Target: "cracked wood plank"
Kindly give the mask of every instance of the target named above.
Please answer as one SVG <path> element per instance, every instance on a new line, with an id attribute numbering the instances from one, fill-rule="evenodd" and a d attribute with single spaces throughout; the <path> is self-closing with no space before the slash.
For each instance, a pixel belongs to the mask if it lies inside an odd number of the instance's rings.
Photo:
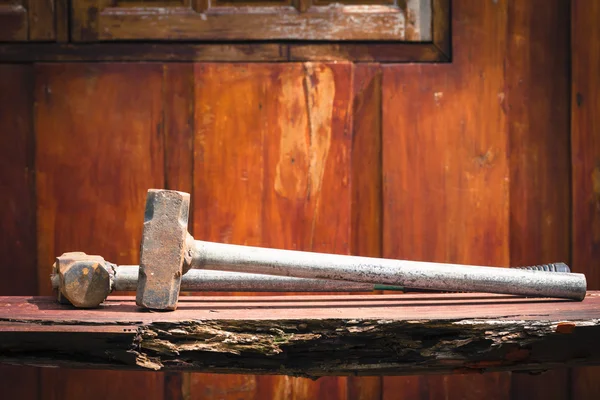
<path id="1" fill-rule="evenodd" d="M 432 373 L 476 373 L 505 370 L 538 372 L 558 367 L 578 365 L 600 365 L 600 348 L 595 344 L 600 331 L 600 292 L 590 292 L 583 302 L 546 299 L 529 299 L 511 296 L 479 294 L 433 294 L 340 296 L 184 297 L 176 312 L 158 313 L 139 311 L 132 297 L 113 297 L 101 309 L 81 310 L 58 304 L 51 297 L 0 297 L 0 361 L 4 363 L 89 368 L 154 370 L 158 371 L 179 370 L 206 372 L 301 376 L 315 378 L 328 375 L 402 375 Z"/>

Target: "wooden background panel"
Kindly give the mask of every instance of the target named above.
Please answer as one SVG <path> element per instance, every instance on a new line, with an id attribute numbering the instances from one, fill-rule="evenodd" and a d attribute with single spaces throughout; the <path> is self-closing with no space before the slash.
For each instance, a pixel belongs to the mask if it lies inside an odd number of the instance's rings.
<path id="1" fill-rule="evenodd" d="M 507 123 L 503 102 L 505 94 L 504 67 L 507 31 L 507 5 L 505 1 L 485 2 L 474 0 L 458 0 L 453 2 L 453 63 L 449 65 L 403 65 L 383 67 L 383 170 L 384 178 L 383 256 L 430 261 L 506 266 L 509 262 L 509 166 L 507 158 Z M 481 398 L 508 399 L 510 388 L 510 373 L 419 377 L 384 378 L 383 399 L 395 399 L 402 393 L 405 398 Z"/>
<path id="2" fill-rule="evenodd" d="M 508 2 L 509 36 L 506 67 L 507 91 L 504 101 L 504 108 L 507 112 L 510 163 L 510 265 L 528 265 L 561 261 L 570 264 L 570 202 L 569 51 L 569 2 L 562 0 L 537 0 L 525 2 Z M 511 399 L 549 398 L 568 398 L 569 388 L 569 370 L 562 368 L 540 375 L 512 374 Z"/>
<path id="3" fill-rule="evenodd" d="M 600 269 L 597 262 L 600 257 L 600 82 L 600 26 L 598 22 L 600 15 L 600 3 L 581 0 L 573 0 L 571 22 L 572 85 L 571 98 L 572 173 L 573 193 L 572 201 L 573 223 L 573 270 L 587 274 L 589 289 L 600 289 Z M 578 368 L 573 372 L 571 394 L 573 399 L 600 399 L 600 368 Z"/>
<path id="4" fill-rule="evenodd" d="M 33 68 L 27 65 L 0 65 L 0 221 L 2 221 L 2 238 L 0 242 L 0 274 L 4 277 L 0 281 L 0 295 L 35 295 L 37 290 L 35 227 L 35 199 L 33 165 L 33 154 L 34 150 L 32 122 Z M 38 371 L 34 368 L 0 366 L 0 390 L 4 398 L 33 399 L 37 398 L 37 389 Z"/>
<path id="5" fill-rule="evenodd" d="M 204 64 L 196 66 L 196 89 L 194 155 L 194 231 L 197 239 L 279 248 L 347 253 L 350 248 L 350 206 L 351 200 L 350 169 L 352 140 L 350 127 L 351 65 L 347 64 L 237 64 Z M 299 378 L 260 376 L 234 376 L 193 374 L 191 385 L 191 398 L 346 398 L 346 378 L 326 378 L 315 381 Z"/>
<path id="6" fill-rule="evenodd" d="M 352 79 L 353 86 L 352 109 L 352 160 L 351 175 L 352 195 L 351 214 L 352 218 L 351 233 L 351 254 L 373 257 L 381 257 L 382 233 L 382 208 L 381 121 L 381 86 L 382 78 L 381 69 L 378 64 L 356 64 Z M 348 377 L 348 388 L 347 392 L 349 400 L 376 399 L 381 398 L 382 377 Z"/>
<path id="7" fill-rule="evenodd" d="M 381 136 L 381 91 L 382 75 L 380 66 L 376 64 L 356 64 L 352 79 L 353 86 L 352 109 L 352 158 L 351 175 L 352 195 L 351 214 L 352 218 L 351 233 L 351 254 L 373 257 L 380 257 L 382 244 L 382 179 Z M 347 392 L 349 400 L 381 399 L 382 377 L 348 377 L 348 388 Z"/>
<path id="8" fill-rule="evenodd" d="M 49 275 L 54 256 L 66 251 L 82 251 L 103 256 L 110 261 L 123 264 L 138 263 L 146 190 L 151 187 L 163 187 L 165 179 L 164 166 L 164 140 L 162 128 L 162 70 L 160 65 L 142 64 L 72 64 L 68 65 L 41 65 L 36 67 L 35 110 L 38 229 L 38 246 L 39 250 L 38 271 L 40 294 L 50 294 Z M 99 399 L 123 397 L 155 399 L 163 399 L 163 374 L 157 373 L 70 370 L 43 370 L 40 393 L 44 399 Z"/>

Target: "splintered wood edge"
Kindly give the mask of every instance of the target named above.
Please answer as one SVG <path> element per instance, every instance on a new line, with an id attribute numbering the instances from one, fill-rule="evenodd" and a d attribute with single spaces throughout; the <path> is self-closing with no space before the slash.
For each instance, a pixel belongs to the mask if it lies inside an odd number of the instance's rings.
<path id="1" fill-rule="evenodd" d="M 176 312 L 152 313 L 139 310 L 131 297 L 113 297 L 99 310 L 81 310 L 59 305 L 52 298 L 30 297 L 0 297 L 0 362 L 13 364 L 105 369 L 181 370 L 221 373 L 276 374 L 312 377 L 331 375 L 404 375 L 430 373 L 465 373 L 507 370 L 516 371 L 538 371 L 567 366 L 600 364 L 600 349 L 596 342 L 600 329 L 600 292 L 589 292 L 585 301 L 579 302 L 521 298 L 510 296 L 475 294 L 366 295 L 346 296 L 184 297 Z"/>

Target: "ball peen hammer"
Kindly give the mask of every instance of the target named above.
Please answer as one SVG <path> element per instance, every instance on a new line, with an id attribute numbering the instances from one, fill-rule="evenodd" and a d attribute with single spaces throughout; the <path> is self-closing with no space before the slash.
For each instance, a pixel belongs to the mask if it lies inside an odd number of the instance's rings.
<path id="1" fill-rule="evenodd" d="M 570 273 L 545 273 L 533 270 L 387 259 L 253 247 L 195 240 L 187 231 L 190 197 L 188 193 L 169 190 L 150 189 L 147 194 L 136 300 L 138 306 L 154 310 L 176 310 L 183 275 L 192 268 L 304 278 L 335 280 L 400 286 L 421 289 L 496 293 L 540 297 L 563 298 L 582 301 L 586 294 L 586 280 L 584 274 Z"/>

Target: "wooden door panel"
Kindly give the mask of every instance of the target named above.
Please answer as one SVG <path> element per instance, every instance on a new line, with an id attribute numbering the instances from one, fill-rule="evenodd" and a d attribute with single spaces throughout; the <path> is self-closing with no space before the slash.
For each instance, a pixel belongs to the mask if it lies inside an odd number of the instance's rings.
<path id="1" fill-rule="evenodd" d="M 600 74 L 600 26 L 598 22 L 600 15 L 600 2 L 591 2 L 584 0 L 572 0 L 571 5 L 571 68 L 572 74 L 571 113 L 572 197 L 573 271 L 586 274 L 589 290 L 600 290 L 600 267 L 598 263 L 600 256 L 600 112 Z M 571 378 L 571 395 L 573 399 L 590 400 L 600 398 L 600 367 L 574 368 Z"/>
<path id="2" fill-rule="evenodd" d="M 54 0 L 0 0 L 0 42 L 43 41 L 51 40 L 55 39 Z"/>
<path id="3" fill-rule="evenodd" d="M 161 40 L 165 39 L 218 41 L 235 40 L 343 40 L 414 41 L 426 42 L 432 40 L 432 8 L 429 0 L 410 0 L 397 3 L 393 0 L 348 0 L 333 3 L 327 0 L 164 0 L 157 1 L 73 0 L 73 39 L 79 41 L 138 39 Z"/>
<path id="4" fill-rule="evenodd" d="M 194 154 L 194 234 L 197 239 L 249 245 L 346 254 L 350 252 L 351 216 L 351 193 L 350 178 L 352 145 L 350 107 L 352 66 L 348 64 L 196 64 L 196 88 Z M 287 377 L 192 374 L 190 391 L 192 398 L 213 399 L 320 398 L 345 399 L 347 394 L 346 378 L 326 377 L 313 382 L 309 379 Z"/>
<path id="5" fill-rule="evenodd" d="M 38 275 L 39 295 L 51 295 L 50 272 L 54 258 L 65 251 L 83 251 L 89 254 L 98 254 L 113 262 L 121 264 L 138 264 L 143 221 L 143 212 L 147 188 L 163 187 L 165 180 L 162 111 L 162 86 L 163 72 L 160 64 L 76 64 L 40 65 L 36 67 L 35 112 L 38 237 Z M 131 372 L 46 369 L 41 372 L 41 397 L 45 399 L 88 399 L 127 398 L 162 399 L 164 374 L 151 372 Z"/>
<path id="6" fill-rule="evenodd" d="M 502 100 L 505 88 L 504 69 L 507 29 L 507 2 L 483 2 L 476 0 L 453 1 L 453 35 L 455 49 L 453 63 L 444 65 L 405 65 L 383 66 L 382 110 L 383 142 L 383 253 L 384 257 L 440 262 L 454 262 L 481 265 L 507 266 L 509 262 L 509 214 L 507 122 Z M 510 373 L 409 377 L 383 377 L 383 399 L 397 399 L 402 392 L 402 398 L 419 399 L 439 398 L 454 399 L 508 399 L 510 394 Z"/>
<path id="7" fill-rule="evenodd" d="M 0 273 L 3 277 L 0 281 L 0 296 L 16 296 L 35 295 L 37 291 L 35 223 L 35 184 L 33 166 L 34 143 L 32 118 L 33 100 L 33 69 L 31 65 L 0 65 L 0 221 L 2 221 L 2 238 L 0 242 Z M 31 367 L 23 367 L 0 365 L 0 389 L 2 398 L 30 400 L 37 399 L 38 387 L 38 369 Z"/>

